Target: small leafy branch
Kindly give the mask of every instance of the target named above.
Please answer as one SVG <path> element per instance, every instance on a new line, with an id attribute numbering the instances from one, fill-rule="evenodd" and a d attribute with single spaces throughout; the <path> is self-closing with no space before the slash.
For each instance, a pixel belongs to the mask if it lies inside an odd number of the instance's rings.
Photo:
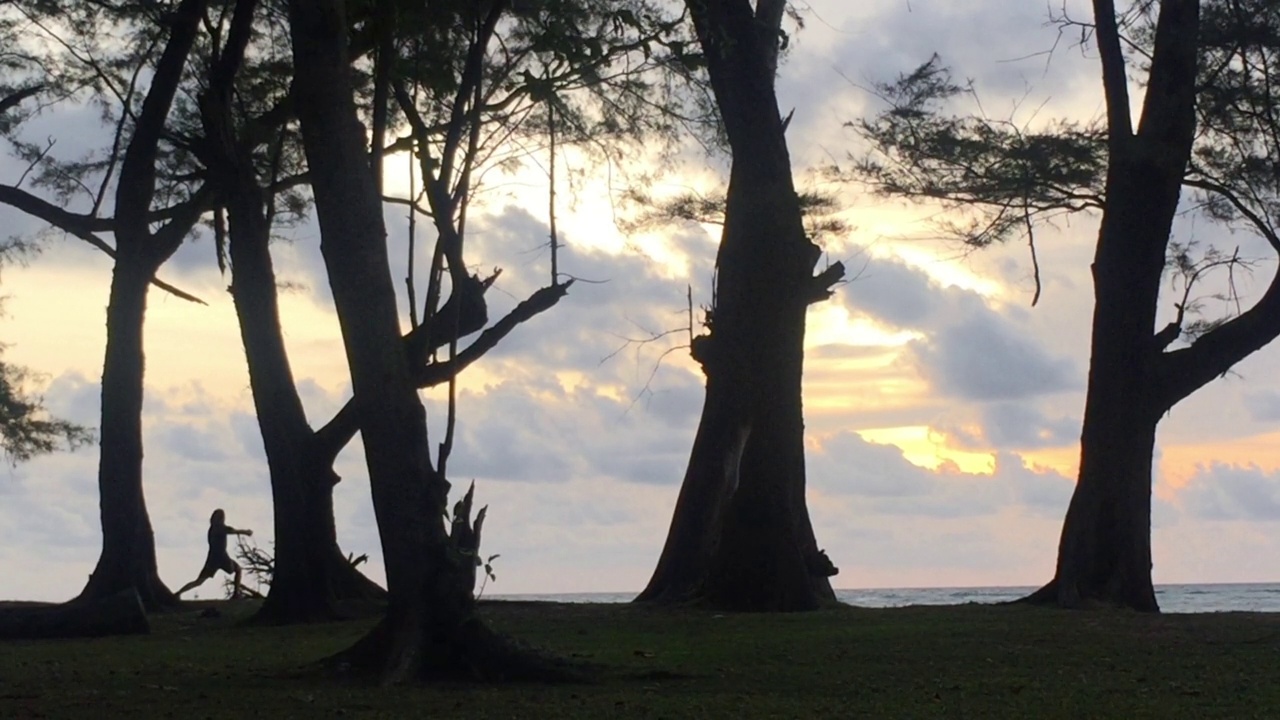
<path id="1" fill-rule="evenodd" d="M 1240 314 L 1242 310 L 1240 297 L 1236 283 L 1237 271 L 1250 272 L 1256 263 L 1240 256 L 1238 246 L 1229 254 L 1212 246 L 1200 253 L 1196 241 L 1181 243 L 1175 241 L 1170 243 L 1167 266 L 1173 291 L 1182 293 L 1180 300 L 1174 304 L 1177 316 L 1156 336 L 1162 350 L 1180 338 L 1189 344 Z M 1211 274 L 1219 271 L 1226 271 L 1226 286 L 1224 290 L 1201 296 L 1193 296 L 1193 290 Z M 1188 319 L 1188 316 L 1202 315 L 1207 300 L 1216 300 L 1229 307 L 1221 317 Z"/>
<path id="2" fill-rule="evenodd" d="M 264 598 L 271 585 L 274 575 L 275 561 L 272 553 L 258 545 L 250 536 L 237 535 L 236 559 L 242 568 L 246 577 L 242 579 L 241 593 L 253 598 Z M 368 561 L 368 554 L 355 555 L 349 552 L 347 562 L 354 568 Z M 230 599 L 235 591 L 233 578 L 227 577 L 224 581 L 224 589 Z M 243 580 L 252 579 L 254 587 L 249 587 Z"/>
<path id="3" fill-rule="evenodd" d="M 239 593 L 252 598 L 260 599 L 264 597 L 271 584 L 274 574 L 274 557 L 270 552 L 258 546 L 250 536 L 237 535 L 236 559 L 242 568 L 246 577 L 242 578 Z M 236 597 L 237 588 L 233 577 L 225 576 L 223 585 L 227 598 Z M 246 583 L 247 579 L 253 579 L 253 588 Z"/>

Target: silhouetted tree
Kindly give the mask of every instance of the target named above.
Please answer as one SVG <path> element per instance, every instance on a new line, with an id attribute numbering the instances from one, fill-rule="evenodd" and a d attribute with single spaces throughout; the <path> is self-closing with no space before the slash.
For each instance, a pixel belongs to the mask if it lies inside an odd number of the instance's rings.
<path id="1" fill-rule="evenodd" d="M 548 132 L 547 107 L 556 106 L 561 146 L 671 136 L 676 122 L 693 125 L 697 114 L 681 115 L 685 96 L 655 101 L 648 86 L 670 74 L 691 71 L 663 48 L 675 43 L 680 25 L 641 0 L 619 3 L 594 0 L 562 0 L 512 11 L 504 6 L 493 10 L 494 26 L 477 35 L 465 3 L 451 10 L 443 3 L 426 8 L 398 3 L 361 6 L 349 22 L 360 29 L 350 59 L 365 68 L 372 52 L 372 79 L 357 74 L 357 100 L 371 102 L 375 180 L 387 149 L 410 149 L 420 168 L 426 201 L 421 214 L 432 219 L 437 233 L 435 259 L 421 317 L 413 309 L 416 299 L 409 274 L 410 332 L 404 340 L 422 388 L 448 381 L 522 321 L 551 306 L 563 291 L 548 287 L 492 326 L 472 345 L 458 353 L 457 340 L 483 329 L 488 320 L 484 292 L 490 282 L 469 276 L 463 256 L 462 226 L 481 171 L 498 162 L 510 162 L 509 147 L 537 141 Z M 231 103 L 231 76 L 223 69 L 202 96 L 203 133 L 211 139 L 200 151 L 228 202 L 227 234 L 235 297 L 275 494 L 278 570 L 260 617 L 277 621 L 325 616 L 331 612 L 326 600 L 336 583 L 338 598 L 368 592 L 334 543 L 331 504 L 332 460 L 360 429 L 353 403 L 313 434 L 306 424 L 289 369 L 279 325 L 268 242 L 272 208 L 266 186 L 280 184 L 281 165 L 289 165 L 293 136 L 283 130 L 266 168 L 256 167 L 252 144 L 235 135 L 262 134 L 263 118 L 279 116 L 289 97 L 280 93 L 248 123 L 237 124 L 231 112 L 279 77 L 250 73 L 254 86 L 238 89 L 238 103 Z M 247 44 L 258 23 L 238 22 L 232 17 L 226 43 Z M 409 125 L 410 134 L 388 143 L 385 138 L 391 110 Z M 288 66 L 287 58 L 264 58 L 270 47 L 256 51 L 254 63 L 268 67 Z M 448 361 L 431 366 L 423 365 L 445 346 L 451 349 Z M 444 468 L 452 433 L 447 430 L 438 463 Z M 394 198 L 417 211 L 422 197 Z M 250 17 L 252 3 L 240 2 L 236 11 Z"/>
<path id="2" fill-rule="evenodd" d="M 935 60 L 881 89 L 893 107 L 859 127 L 879 153 L 860 161 L 855 171 L 887 194 L 935 199 L 973 213 L 970 224 L 957 226 L 967 241 L 978 246 L 1031 232 L 1036 221 L 1056 214 L 1095 210 L 1102 214 L 1092 271 L 1095 293 L 1090 367 L 1082 433 L 1079 477 L 1063 527 L 1054 579 L 1028 599 L 1071 607 L 1094 601 L 1156 612 L 1151 573 L 1150 521 L 1153 453 L 1157 423 L 1174 405 L 1280 335 L 1280 277 L 1273 280 L 1253 307 L 1227 319 L 1191 320 L 1197 307 L 1190 288 L 1210 270 L 1238 268 L 1239 256 L 1212 250 L 1198 258 L 1171 234 L 1184 187 L 1209 218 L 1256 233 L 1280 253 L 1275 221 L 1280 204 L 1276 76 L 1280 8 L 1261 0 L 1167 0 L 1139 5 L 1119 16 L 1110 0 L 1095 0 L 1092 31 L 1100 56 L 1106 107 L 1105 127 L 1059 121 L 1035 130 L 981 117 L 946 117 L 938 104 L 961 92 Z M 1157 327 L 1161 281 L 1171 271 L 1184 283 L 1171 323 Z M 1138 126 L 1132 126 L 1127 46 L 1146 74 Z"/>
<path id="3" fill-rule="evenodd" d="M 446 530 L 449 483 L 432 464 L 424 409 L 416 391 L 421 378 L 401 336 L 378 189 L 354 98 L 346 7 L 342 0 L 294 1 L 288 4 L 295 70 L 293 90 L 321 231 L 321 248 L 333 293 L 352 379 L 355 416 L 360 427 L 385 562 L 389 596 L 387 615 L 373 631 L 344 655 L 347 663 L 393 682 L 428 676 L 530 676 L 545 671 L 492 632 L 476 617 L 473 596 L 476 548 L 462 547 Z M 459 7 L 456 17 L 487 42 L 506 4 L 499 0 L 484 6 Z M 553 303 L 567 291 L 567 283 L 540 290 Z M 445 371 L 461 368 L 461 353 Z M 426 366 L 440 372 L 442 363 Z M 483 335 L 468 351 L 485 341 Z"/>
<path id="4" fill-rule="evenodd" d="M 107 343 L 103 368 L 99 477 L 103 548 L 96 568 L 78 599 L 91 602 L 135 588 L 149 609 L 176 602 L 157 574 L 153 535 L 142 491 L 143 323 L 148 285 L 155 283 L 158 267 L 173 254 L 208 206 L 208 193 L 185 182 L 158 182 L 157 172 L 167 120 L 187 65 L 205 3 L 201 0 L 184 0 L 174 5 L 119 8 L 108 4 L 79 4 L 67 7 L 35 2 L 6 4 L 0 28 L 15 47 L 35 46 L 47 56 L 16 53 L 4 63 L 12 78 L 38 78 L 32 85 L 53 99 L 96 98 L 117 122 L 114 144 L 105 159 L 58 162 L 49 155 L 50 147 L 36 147 L 9 136 L 20 156 L 28 159 L 37 185 L 50 189 L 60 201 L 81 190 L 93 198 L 91 211 L 79 215 L 13 185 L 0 185 L 0 202 L 38 218 L 111 254 L 115 261 L 107 313 Z M 122 28 L 138 46 L 104 58 L 97 34 L 105 28 Z M 100 208 L 109 201 L 114 208 L 111 219 L 98 218 Z M 114 249 L 96 234 L 105 231 L 113 233 Z M 101 176 L 98 190 L 90 190 L 88 175 Z M 143 75 L 150 81 L 145 93 L 137 88 Z M 130 23 L 133 13 L 146 18 L 146 23 Z M 114 198 L 106 192 L 114 179 Z"/>
<path id="5" fill-rule="evenodd" d="M 809 305 L 827 298 L 845 270 L 838 262 L 814 277 L 820 250 L 806 234 L 784 134 L 786 125 L 777 108 L 775 81 L 785 7 L 783 0 L 760 0 L 753 9 L 749 0 L 690 0 L 685 4 L 692 19 L 732 155 L 713 303 L 705 318 L 708 333 L 693 340 L 692 353 L 708 379 L 703 411 L 667 540 L 652 579 L 637 600 L 675 602 L 697 599 L 728 609 L 771 611 L 812 609 L 834 597 L 828 579 L 836 570 L 817 544 L 806 506 L 801 386 L 805 317 Z"/>
<path id="6" fill-rule="evenodd" d="M 241 331 L 255 408 L 271 479 L 275 537 L 271 587 L 258 615 L 259 620 L 278 623 L 329 619 L 337 615 L 336 601 L 380 599 L 384 591 L 352 567 L 339 548 L 333 510 L 333 487 L 340 479 L 332 470 L 333 456 L 324 452 L 306 416 L 294 379 L 284 342 L 270 243 L 273 226 L 282 216 L 298 216 L 305 202 L 291 188 L 305 177 L 295 132 L 289 130 L 288 56 L 259 30 L 284 24 L 283 10 L 250 0 L 238 0 L 230 12 L 211 12 L 206 21 L 211 49 L 192 123 L 190 150 L 217 191 L 215 233 L 219 264 L 232 271 L 231 291 Z"/>

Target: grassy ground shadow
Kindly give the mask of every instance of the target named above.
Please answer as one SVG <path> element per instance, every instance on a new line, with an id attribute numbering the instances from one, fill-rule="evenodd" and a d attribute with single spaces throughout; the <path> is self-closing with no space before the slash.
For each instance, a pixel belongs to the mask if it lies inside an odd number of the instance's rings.
<path id="1" fill-rule="evenodd" d="M 782 616 L 732 615 L 628 606 L 509 602 L 483 603 L 483 613 L 496 628 L 606 671 L 595 683 L 572 685 L 446 685 L 383 689 L 334 680 L 302 669 L 355 641 L 372 624 L 369 620 L 301 627 L 247 627 L 238 623 L 256 607 L 252 601 L 190 604 L 191 610 L 153 617 L 154 632 L 148 636 L 69 641 L 14 641 L 0 644 L 0 717 L 270 718 L 433 717 L 484 718 L 834 718 L 838 717 L 983 718 L 1213 718 L 1280 717 L 1280 685 L 1274 673 L 1280 658 L 1280 614 L 1145 615 L 1122 612 L 1067 612 L 1016 606 L 925 607 L 877 610 L 845 608 Z M 219 609 L 219 617 L 201 617 L 209 606 Z"/>

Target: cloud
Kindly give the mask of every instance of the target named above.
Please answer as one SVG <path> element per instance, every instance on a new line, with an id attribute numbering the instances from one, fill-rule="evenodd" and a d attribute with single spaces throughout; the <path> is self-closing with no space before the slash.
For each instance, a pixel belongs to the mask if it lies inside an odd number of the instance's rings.
<path id="1" fill-rule="evenodd" d="M 856 498 L 863 514 L 950 518 L 992 515 L 1004 509 L 1019 508 L 1036 513 L 1060 514 L 1064 512 L 1073 487 L 1072 481 L 1049 469 L 1031 467 L 1017 454 L 1002 452 L 995 454 L 993 473 L 988 475 L 964 473 L 953 466 L 944 465 L 936 472 L 914 465 L 904 458 L 901 450 L 891 445 L 870 443 L 853 433 L 843 432 L 820 440 L 819 447 L 810 453 L 808 464 L 811 485 L 828 495 Z"/>
<path id="2" fill-rule="evenodd" d="M 1184 511 L 1194 518 L 1217 521 L 1252 521 L 1271 522 L 1280 520 L 1280 471 L 1267 472 L 1256 466 L 1213 462 L 1199 468 L 1186 487 L 1178 493 L 1177 498 Z"/>
<path id="3" fill-rule="evenodd" d="M 953 286 L 944 286 L 932 280 L 923 270 L 896 259 L 872 258 L 859 276 L 842 290 L 843 300 L 849 308 L 859 314 L 895 328 L 925 330 L 937 325 L 953 305 L 966 302 L 966 297 L 974 294 Z"/>
<path id="4" fill-rule="evenodd" d="M 1263 423 L 1273 423 L 1280 422 L 1280 392 L 1274 390 L 1262 389 L 1245 395 L 1244 404 L 1251 418 L 1255 421 Z"/>
<path id="5" fill-rule="evenodd" d="M 921 337 L 908 343 L 902 356 L 938 394 L 971 401 L 1014 401 L 1080 388 L 1082 374 L 1071 359 L 1055 355 L 1042 348 L 1027 313 L 1006 307 L 995 309 L 980 294 L 953 286 L 943 286 L 920 269 L 894 259 L 873 259 L 862 277 L 847 288 L 844 301 L 851 312 L 895 328 L 918 332 Z"/>
<path id="6" fill-rule="evenodd" d="M 78 371 L 67 371 L 54 378 L 45 389 L 43 393 L 45 407 L 55 416 L 89 427 L 96 427 L 100 421 L 101 387 L 98 382 L 92 382 Z"/>
<path id="7" fill-rule="evenodd" d="M 925 339 L 910 341 L 908 354 L 923 376 L 937 392 L 967 400 L 982 401 L 994 400 L 1001 401 L 1017 400 L 1073 389 L 1079 385 L 1078 374 L 1070 360 L 1051 356 L 1036 345 L 1029 335 L 1017 332 L 1008 326 L 1007 320 L 992 312 L 978 312 L 955 323 L 938 329 Z"/>
<path id="8" fill-rule="evenodd" d="M 550 380 L 510 379 L 479 391 L 465 390 L 459 396 L 460 417 L 450 466 L 453 477 L 536 483 L 554 483 L 608 479 L 624 482 L 673 486 L 681 480 L 700 406 L 701 384 L 688 374 L 672 372 L 657 380 L 647 396 L 633 403 L 587 382 L 569 390 Z M 432 402 L 428 414 L 440 423 L 446 411 L 440 402 Z"/>
<path id="9" fill-rule="evenodd" d="M 993 448 L 1026 450 L 1042 448 L 1071 446 L 1078 441 L 1081 424 L 1081 419 L 1068 417 L 1047 417 L 1031 399 L 1017 402 L 996 402 L 979 405 L 976 410 L 976 427 L 962 422 L 945 421 L 935 425 L 934 429 L 946 435 L 949 446 L 970 450 L 988 450 Z"/>

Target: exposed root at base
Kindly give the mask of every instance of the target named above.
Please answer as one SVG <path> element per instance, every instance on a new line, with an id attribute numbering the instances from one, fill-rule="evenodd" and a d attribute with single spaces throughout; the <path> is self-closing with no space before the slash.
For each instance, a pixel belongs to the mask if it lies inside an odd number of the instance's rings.
<path id="1" fill-rule="evenodd" d="M 393 635 L 385 619 L 352 647 L 324 661 L 323 668 L 343 676 L 389 684 L 438 681 L 571 683 L 591 682 L 598 674 L 598 668 L 554 656 L 492 630 L 477 618 L 471 618 L 446 633 L 436 631 L 399 632 Z"/>

